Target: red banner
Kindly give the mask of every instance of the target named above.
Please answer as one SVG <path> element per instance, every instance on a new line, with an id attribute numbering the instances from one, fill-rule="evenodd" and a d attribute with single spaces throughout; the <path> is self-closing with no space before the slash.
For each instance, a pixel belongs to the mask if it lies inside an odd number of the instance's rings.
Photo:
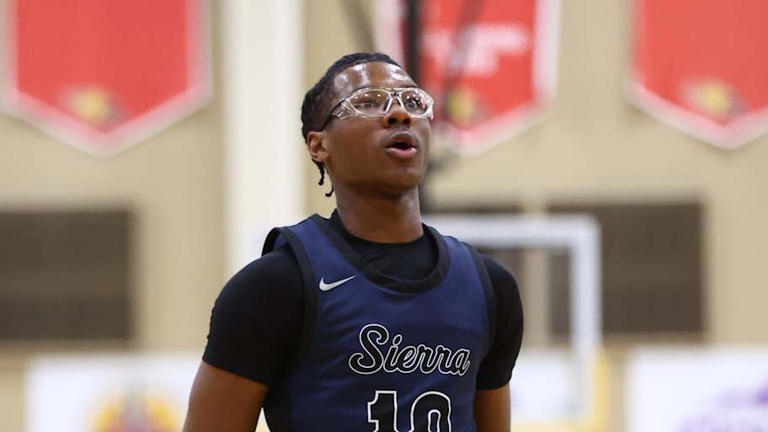
<path id="1" fill-rule="evenodd" d="M 6 77 L 3 94 L 5 109 L 38 125 L 55 136 L 93 153 L 108 154 L 137 141 L 199 108 L 208 100 L 210 91 L 209 81 L 207 21 L 205 0 L 8 0 Z"/>
<path id="2" fill-rule="evenodd" d="M 488 0 L 478 1 L 456 0 L 426 0 L 421 2 L 419 22 L 420 70 L 419 84 L 435 98 L 435 130 L 440 140 L 449 144 L 460 154 L 473 154 L 481 152 L 526 128 L 539 117 L 554 92 L 559 3 L 555 0 Z M 377 38 L 381 50 L 403 61 L 405 26 L 405 2 L 401 0 L 377 1 Z"/>
<path id="3" fill-rule="evenodd" d="M 734 148 L 768 130 L 768 26 L 768 2 L 760 0 L 634 0 L 633 27 L 634 28 L 631 95 L 638 105 L 661 120 L 708 142 L 726 148 Z"/>

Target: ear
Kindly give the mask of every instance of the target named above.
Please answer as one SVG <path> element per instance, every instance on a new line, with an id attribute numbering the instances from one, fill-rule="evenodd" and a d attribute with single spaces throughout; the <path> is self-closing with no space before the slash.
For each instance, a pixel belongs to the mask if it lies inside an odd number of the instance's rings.
<path id="1" fill-rule="evenodd" d="M 312 131 L 307 134 L 306 142 L 307 148 L 313 161 L 324 163 L 329 157 L 329 153 L 325 133 L 322 131 Z"/>

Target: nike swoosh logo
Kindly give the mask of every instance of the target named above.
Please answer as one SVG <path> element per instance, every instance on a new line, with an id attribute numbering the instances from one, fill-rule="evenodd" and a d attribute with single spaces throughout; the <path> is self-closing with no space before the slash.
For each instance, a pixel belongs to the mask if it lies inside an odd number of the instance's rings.
<path id="1" fill-rule="evenodd" d="M 331 283 L 328 284 L 324 282 L 324 280 L 322 277 L 319 285 L 319 289 L 322 291 L 328 291 L 343 284 L 356 277 L 358 275 L 353 275 L 353 276 Z"/>

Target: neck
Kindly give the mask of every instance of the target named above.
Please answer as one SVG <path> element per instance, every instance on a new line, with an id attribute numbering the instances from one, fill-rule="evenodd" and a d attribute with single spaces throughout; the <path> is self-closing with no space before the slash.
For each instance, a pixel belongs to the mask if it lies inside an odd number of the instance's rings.
<path id="1" fill-rule="evenodd" d="M 414 189 L 402 195 L 386 197 L 356 194 L 352 191 L 342 191 L 336 190 L 337 198 L 337 210 L 344 226 L 352 235 L 369 241 L 381 243 L 398 243 L 409 242 L 417 239 L 423 235 L 418 193 L 418 189 Z"/>

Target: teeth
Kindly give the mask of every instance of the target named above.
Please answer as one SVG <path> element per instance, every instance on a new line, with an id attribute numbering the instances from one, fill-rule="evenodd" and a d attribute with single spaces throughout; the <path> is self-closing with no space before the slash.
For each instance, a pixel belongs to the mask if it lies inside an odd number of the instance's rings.
<path id="1" fill-rule="evenodd" d="M 403 141 L 395 141 L 390 145 L 388 146 L 391 148 L 395 148 L 403 150 L 407 150 L 414 147 L 413 145 Z"/>

